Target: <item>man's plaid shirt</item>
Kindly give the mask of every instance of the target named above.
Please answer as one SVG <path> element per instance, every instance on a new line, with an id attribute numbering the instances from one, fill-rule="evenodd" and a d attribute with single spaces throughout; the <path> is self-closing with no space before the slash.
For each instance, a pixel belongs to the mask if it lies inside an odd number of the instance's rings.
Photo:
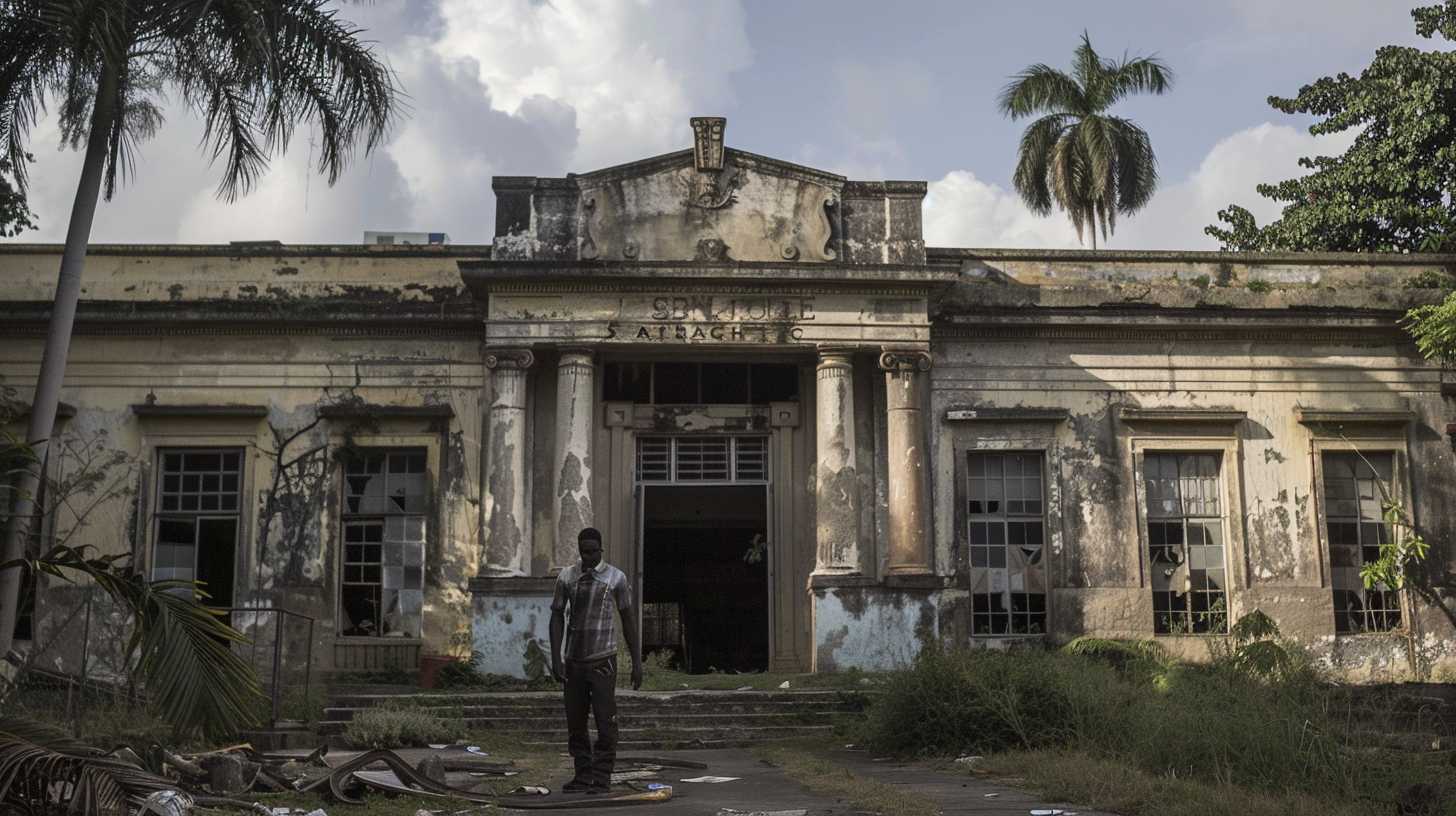
<path id="1" fill-rule="evenodd" d="M 564 656 L 570 660 L 594 660 L 615 655 L 617 650 L 616 623 L 617 612 L 631 607 L 631 589 L 624 573 L 603 561 L 584 576 L 579 562 L 563 568 L 559 574 L 551 607 L 553 611 L 567 611 L 568 621 Z"/>

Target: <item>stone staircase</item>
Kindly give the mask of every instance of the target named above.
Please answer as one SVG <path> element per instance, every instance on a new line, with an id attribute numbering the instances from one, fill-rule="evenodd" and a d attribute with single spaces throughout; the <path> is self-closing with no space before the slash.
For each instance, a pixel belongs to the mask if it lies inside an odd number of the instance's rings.
<path id="1" fill-rule="evenodd" d="M 863 693 L 832 691 L 708 691 L 640 692 L 619 690 L 617 695 L 621 750 L 676 749 L 736 747 L 783 739 L 832 735 L 837 720 L 861 716 L 864 705 Z M 526 746 L 564 747 L 567 739 L 561 692 L 368 694 L 337 694 L 317 728 L 320 734 L 335 740 L 359 711 L 382 703 L 399 702 L 424 709 L 441 718 L 463 721 L 472 732 L 489 730 L 521 735 Z"/>

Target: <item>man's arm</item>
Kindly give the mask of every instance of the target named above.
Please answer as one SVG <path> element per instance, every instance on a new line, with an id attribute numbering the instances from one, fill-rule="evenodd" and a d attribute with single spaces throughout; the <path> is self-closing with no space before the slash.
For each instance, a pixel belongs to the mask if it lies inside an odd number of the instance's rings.
<path id="1" fill-rule="evenodd" d="M 628 646 L 632 662 L 631 683 L 634 690 L 640 689 L 643 679 L 643 673 L 640 647 L 637 628 L 635 624 L 636 619 L 636 610 L 635 605 L 630 605 L 619 610 L 622 620 L 623 634 Z"/>
<path id="2" fill-rule="evenodd" d="M 553 609 L 549 625 L 551 656 L 551 670 L 553 678 L 559 682 L 566 682 L 561 663 L 561 650 L 565 623 L 563 611 L 559 609 Z"/>

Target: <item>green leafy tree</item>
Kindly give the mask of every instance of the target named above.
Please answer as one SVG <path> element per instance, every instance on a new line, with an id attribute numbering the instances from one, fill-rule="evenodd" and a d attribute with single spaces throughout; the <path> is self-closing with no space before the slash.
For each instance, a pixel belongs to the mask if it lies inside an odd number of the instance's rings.
<path id="1" fill-rule="evenodd" d="M 9 178 L 13 175 L 10 158 L 0 156 L 0 237 L 9 237 L 17 235 L 27 229 L 34 228 L 34 215 L 29 209 L 25 195 L 19 191 Z M 20 161 L 30 161 L 29 155 L 23 155 Z"/>
<path id="2" fill-rule="evenodd" d="M 1109 108 L 1128 95 L 1145 92 L 1162 94 L 1172 86 L 1172 70 L 1156 57 L 1126 58 L 1116 62 L 1097 55 L 1086 32 L 1075 51 L 1071 75 L 1044 64 L 1033 65 L 1014 76 L 999 96 L 998 108 L 1013 120 L 1040 115 L 1022 134 L 1013 184 L 1027 206 L 1040 215 L 1050 214 L 1054 204 L 1068 215 L 1081 242 L 1086 226 L 1095 250 L 1099 226 L 1105 241 L 1114 231 L 1118 214 L 1129 215 L 1149 204 L 1158 183 L 1157 163 L 1148 134 L 1131 120 L 1108 114 Z"/>
<path id="3" fill-rule="evenodd" d="M 1221 241 L 1225 249 L 1251 251 L 1337 251 L 1382 252 L 1450 251 L 1456 248 L 1456 208 L 1452 195 L 1456 174 L 1456 51 L 1390 45 L 1379 49 L 1370 65 L 1356 77 L 1343 73 L 1304 86 L 1294 98 L 1270 97 L 1269 104 L 1283 113 L 1312 115 L 1320 119 L 1308 129 L 1314 136 L 1355 131 L 1355 141 L 1343 155 L 1302 158 L 1298 164 L 1312 172 L 1305 176 L 1256 187 L 1261 196 L 1285 204 L 1280 218 L 1261 227 L 1249 210 L 1234 204 L 1217 213 L 1222 225 L 1208 226 L 1205 232 Z M 1456 39 L 1456 0 L 1412 10 L 1417 32 L 1424 38 Z"/>
<path id="4" fill-rule="evenodd" d="M 393 75 L 359 36 L 360 30 L 340 18 L 326 0 L 0 0 L 0 150 L 9 158 L 20 192 L 25 192 L 24 152 L 29 129 L 49 101 L 54 101 L 64 141 L 85 153 L 71 215 L 26 440 L 41 456 L 52 431 L 75 315 L 88 239 L 99 198 L 110 197 L 132 167 L 133 149 L 163 124 L 158 101 L 166 92 L 203 118 L 206 148 L 224 167 L 218 194 L 229 201 L 249 190 L 265 170 L 271 153 L 284 151 L 298 123 L 312 123 L 320 144 L 318 170 L 335 182 L 361 141 L 366 152 L 382 142 L 395 109 L 396 90 Z M 38 477 L 27 471 L 16 488 L 0 563 L 16 563 L 22 556 Z M 10 648 L 20 585 L 19 569 L 0 571 L 0 656 Z"/>

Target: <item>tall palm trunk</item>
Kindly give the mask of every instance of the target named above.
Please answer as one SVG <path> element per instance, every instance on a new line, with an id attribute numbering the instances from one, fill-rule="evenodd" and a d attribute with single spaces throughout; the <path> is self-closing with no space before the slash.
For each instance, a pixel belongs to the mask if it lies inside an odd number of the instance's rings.
<path id="1" fill-rule="evenodd" d="M 35 452 L 35 461 L 45 461 L 45 448 L 52 435 L 80 291 L 89 238 L 99 197 L 111 130 L 116 112 L 116 96 L 120 78 L 119 65 L 109 60 L 104 64 L 98 87 L 82 170 L 72 209 L 37 385 L 32 401 L 26 440 Z M 34 500 L 42 473 L 25 467 L 16 483 L 0 563 L 10 563 L 22 557 L 35 511 Z M 22 574 L 18 567 L 0 571 L 0 661 L 9 653 L 13 639 Z"/>

